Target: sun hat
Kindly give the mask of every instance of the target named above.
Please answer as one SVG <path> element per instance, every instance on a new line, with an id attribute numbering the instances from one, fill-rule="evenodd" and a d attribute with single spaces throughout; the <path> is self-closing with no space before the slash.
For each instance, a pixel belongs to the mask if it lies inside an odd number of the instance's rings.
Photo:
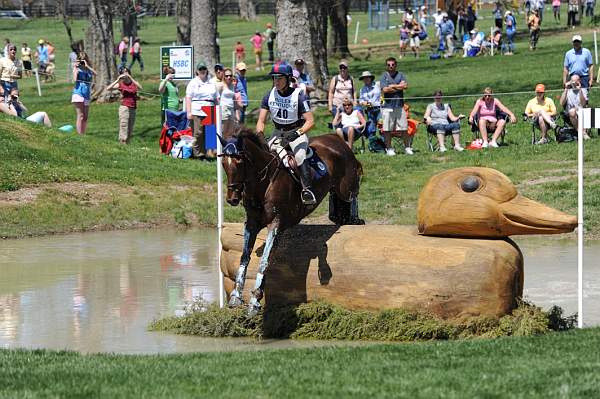
<path id="1" fill-rule="evenodd" d="M 577 41 L 582 42 L 582 36 L 578 34 L 577 34 L 572 37 L 572 42 L 573 42 Z"/>
<path id="2" fill-rule="evenodd" d="M 506 10 L 508 11 L 505 11 L 505 17 L 509 15 L 512 15 L 512 12 L 510 10 Z"/>
<path id="3" fill-rule="evenodd" d="M 236 69 L 241 71 L 242 70 L 246 70 L 247 68 L 246 64 L 243 62 L 241 62 L 236 65 Z"/>
<path id="4" fill-rule="evenodd" d="M 39 39 L 38 42 L 38 44 L 44 44 L 45 43 L 44 39 Z"/>
<path id="5" fill-rule="evenodd" d="M 359 79 L 360 80 L 362 80 L 367 77 L 374 78 L 375 76 L 369 71 L 363 71 L 360 76 Z"/>
<path id="6" fill-rule="evenodd" d="M 341 66 L 345 66 L 347 69 L 348 65 L 348 62 L 345 60 L 340 60 L 339 64 L 337 65 Z"/>
<path id="7" fill-rule="evenodd" d="M 538 93 L 544 93 L 545 91 L 545 85 L 540 83 L 535 86 L 535 92 Z"/>

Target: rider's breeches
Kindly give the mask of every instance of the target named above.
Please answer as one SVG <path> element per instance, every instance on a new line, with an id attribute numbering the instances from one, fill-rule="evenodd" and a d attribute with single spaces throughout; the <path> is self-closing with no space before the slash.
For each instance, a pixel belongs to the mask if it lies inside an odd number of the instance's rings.
<path id="1" fill-rule="evenodd" d="M 302 165 L 306 157 L 307 152 L 308 148 L 308 136 L 305 134 L 301 134 L 299 138 L 289 144 L 290 148 L 291 148 L 298 166 Z M 283 133 L 275 132 L 273 136 L 269 142 L 269 148 L 277 153 L 282 159 L 286 157 L 286 152 L 284 148 L 279 145 L 280 134 Z"/>

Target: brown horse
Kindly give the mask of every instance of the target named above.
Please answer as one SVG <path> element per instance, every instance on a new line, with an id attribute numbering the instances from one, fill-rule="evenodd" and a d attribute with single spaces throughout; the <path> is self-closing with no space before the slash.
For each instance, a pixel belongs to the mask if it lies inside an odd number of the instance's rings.
<path id="1" fill-rule="evenodd" d="M 246 213 L 243 250 L 234 288 L 230 296 L 229 307 L 242 305 L 242 295 L 247 269 L 258 232 L 264 227 L 268 227 L 268 233 L 256 278 L 256 284 L 251 296 L 248 312 L 252 316 L 260 310 L 260 301 L 263 296 L 264 274 L 267 270 L 270 253 L 278 233 L 297 224 L 314 210 L 329 192 L 330 194 L 330 218 L 337 224 L 364 224 L 358 216 L 358 196 L 362 166 L 342 139 L 335 135 L 329 134 L 312 138 L 309 145 L 318 155 L 326 167 L 327 174 L 317 179 L 313 179 L 312 189 L 317 200 L 315 205 L 303 205 L 300 196 L 300 186 L 278 157 L 270 151 L 263 137 L 256 134 L 249 129 L 239 131 L 234 137 L 226 141 L 219 137 L 223 147 L 223 165 L 228 181 L 226 201 L 233 206 L 237 206 L 242 200 Z"/>

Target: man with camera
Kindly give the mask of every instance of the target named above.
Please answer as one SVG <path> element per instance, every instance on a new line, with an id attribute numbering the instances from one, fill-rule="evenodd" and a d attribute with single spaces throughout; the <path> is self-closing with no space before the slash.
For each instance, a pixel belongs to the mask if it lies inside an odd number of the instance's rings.
<path id="1" fill-rule="evenodd" d="M 560 98 L 560 102 L 564 110 L 565 117 L 568 117 L 571 124 L 576 129 L 578 125 L 578 116 L 577 114 L 578 110 L 587 106 L 588 100 L 588 90 L 582 87 L 580 76 L 575 73 L 566 84 Z M 589 139 L 589 135 L 584 130 L 584 139 Z"/>

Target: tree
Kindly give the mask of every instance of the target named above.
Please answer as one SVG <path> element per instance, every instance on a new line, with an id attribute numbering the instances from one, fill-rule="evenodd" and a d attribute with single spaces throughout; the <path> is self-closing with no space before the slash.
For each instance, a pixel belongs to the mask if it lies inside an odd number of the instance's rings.
<path id="1" fill-rule="evenodd" d="M 191 7 L 192 11 L 191 14 L 193 23 L 191 27 L 191 43 L 194 47 L 194 57 L 196 62 L 203 61 L 209 66 L 216 64 L 218 59 L 217 54 L 216 38 L 217 26 L 217 0 L 193 0 Z"/>
<path id="2" fill-rule="evenodd" d="M 57 16 L 62 22 L 65 27 L 69 40 L 70 44 L 74 44 L 74 40 L 72 34 L 72 30 L 71 23 L 66 14 L 67 0 L 56 0 L 56 12 Z"/>
<path id="3" fill-rule="evenodd" d="M 318 89 L 324 90 L 328 78 L 326 41 L 327 33 L 327 9 L 329 4 L 328 0 L 276 0 L 276 17 L 278 30 L 277 41 L 277 47 L 281 59 L 291 62 L 297 58 L 303 58 L 313 78 L 315 85 Z"/>
<path id="4" fill-rule="evenodd" d="M 252 20 L 252 21 L 256 20 L 256 11 L 255 6 L 253 0 L 238 0 L 239 10 L 239 14 L 241 19 L 247 21 Z"/>
<path id="5" fill-rule="evenodd" d="M 114 51 L 113 22 L 112 23 L 113 12 L 111 0 L 90 0 L 89 5 L 89 26 L 86 37 L 86 46 L 91 65 L 96 71 L 95 87 L 91 96 L 100 102 L 110 101 L 112 98 L 111 93 L 104 89 L 117 77 L 117 66 Z"/>
<path id="6" fill-rule="evenodd" d="M 191 42 L 191 0 L 177 0 L 176 5 L 177 33 L 177 43 L 181 45 L 189 45 Z"/>
<path id="7" fill-rule="evenodd" d="M 335 0 L 329 14 L 332 29 L 330 35 L 329 50 L 332 55 L 338 55 L 342 58 L 345 58 L 351 55 L 348 46 L 348 32 L 347 17 L 349 10 L 350 0 Z"/>

